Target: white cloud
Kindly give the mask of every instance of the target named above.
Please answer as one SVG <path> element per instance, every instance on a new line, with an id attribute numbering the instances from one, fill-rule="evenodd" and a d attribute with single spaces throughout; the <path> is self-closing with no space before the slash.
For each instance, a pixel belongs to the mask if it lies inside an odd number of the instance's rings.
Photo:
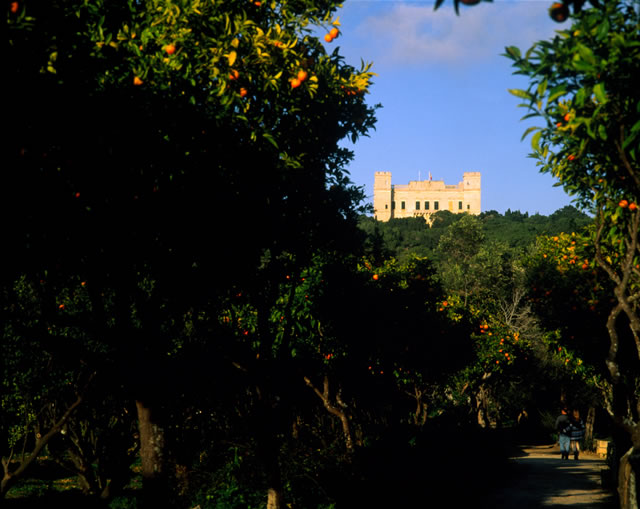
<path id="1" fill-rule="evenodd" d="M 420 65 L 432 63 L 454 66 L 462 64 L 478 63 L 504 52 L 504 47 L 512 44 L 526 50 L 537 40 L 549 38 L 561 26 L 554 23 L 547 15 L 547 3 L 536 1 L 504 2 L 483 3 L 470 8 L 462 6 L 458 17 L 451 8 L 443 7 L 435 12 L 432 3 L 357 2 L 358 9 L 362 14 L 368 11 L 362 7 L 370 3 L 373 14 L 362 16 L 354 34 L 367 44 L 367 52 L 378 67 Z"/>

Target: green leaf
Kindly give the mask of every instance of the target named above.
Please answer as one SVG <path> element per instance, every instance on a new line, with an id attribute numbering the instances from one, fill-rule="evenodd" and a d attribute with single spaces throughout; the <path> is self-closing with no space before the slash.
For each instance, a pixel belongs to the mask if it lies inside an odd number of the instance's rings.
<path id="1" fill-rule="evenodd" d="M 598 127 L 598 132 L 601 139 L 606 140 L 608 139 L 606 128 L 603 126 L 605 125 L 600 124 Z"/>
<path id="2" fill-rule="evenodd" d="M 536 130 L 540 130 L 541 128 L 539 127 L 533 126 L 526 129 L 521 138 L 521 141 L 524 140 L 529 133 Z"/>
<path id="3" fill-rule="evenodd" d="M 598 83 L 593 87 L 593 91 L 595 95 L 597 100 L 601 103 L 605 103 L 607 99 L 606 94 L 603 83 Z"/>
<path id="4" fill-rule="evenodd" d="M 538 117 L 542 115 L 541 114 L 536 112 L 532 112 L 522 117 L 520 120 L 521 121 L 534 117 Z"/>
<path id="5" fill-rule="evenodd" d="M 538 86 L 537 91 L 537 95 L 540 96 L 544 96 L 545 93 L 548 85 L 548 82 L 545 78 Z"/>
<path id="6" fill-rule="evenodd" d="M 566 88 L 566 84 L 562 84 L 553 88 L 549 91 L 549 95 L 547 103 L 548 105 L 560 97 L 566 94 L 567 94 Z"/>
<path id="7" fill-rule="evenodd" d="M 267 133 L 263 133 L 263 137 L 268 141 L 277 149 L 279 148 L 277 143 L 271 134 Z"/>
<path id="8" fill-rule="evenodd" d="M 531 145 L 533 149 L 536 153 L 540 152 L 539 143 L 542 133 L 542 131 L 537 131 L 532 138 L 531 143 Z"/>
<path id="9" fill-rule="evenodd" d="M 533 95 L 526 91 L 518 89 L 507 89 L 509 93 L 517 97 L 528 99 L 532 100 L 533 102 L 534 98 Z"/>
<path id="10" fill-rule="evenodd" d="M 610 25 L 608 19 L 605 18 L 603 21 L 598 27 L 596 34 L 596 39 L 600 41 L 601 40 L 607 37 L 608 33 L 609 33 Z"/>
<path id="11" fill-rule="evenodd" d="M 577 46 L 578 52 L 582 59 L 589 64 L 594 65 L 596 64 L 596 59 L 594 55 L 592 50 L 588 47 L 578 42 Z"/>
<path id="12" fill-rule="evenodd" d="M 521 58 L 521 53 L 519 48 L 515 46 L 509 46 L 505 48 L 505 50 L 507 55 L 514 59 L 518 59 Z"/>

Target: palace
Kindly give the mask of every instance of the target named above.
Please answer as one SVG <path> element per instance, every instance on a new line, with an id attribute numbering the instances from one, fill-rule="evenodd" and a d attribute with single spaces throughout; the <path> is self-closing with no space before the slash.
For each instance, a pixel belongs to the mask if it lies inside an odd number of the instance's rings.
<path id="1" fill-rule="evenodd" d="M 375 218 L 380 221 L 387 221 L 392 218 L 423 217 L 430 223 L 430 214 L 442 210 L 447 210 L 453 213 L 467 213 L 478 215 L 481 211 L 481 172 L 463 172 L 463 181 L 455 185 L 447 185 L 442 181 L 427 180 L 419 181 L 410 181 L 408 185 L 391 185 L 391 172 L 376 172 L 374 182 L 374 210 Z"/>

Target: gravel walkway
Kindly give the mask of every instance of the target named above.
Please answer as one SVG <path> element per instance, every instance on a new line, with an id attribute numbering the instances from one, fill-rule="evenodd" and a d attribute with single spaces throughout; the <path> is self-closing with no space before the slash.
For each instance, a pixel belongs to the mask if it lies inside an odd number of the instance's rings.
<path id="1" fill-rule="evenodd" d="M 579 460 L 561 460 L 559 449 L 557 445 L 523 446 L 520 453 L 511 459 L 511 466 L 503 488 L 498 490 L 485 507 L 498 509 L 515 508 L 519 509 L 538 508 L 557 508 L 574 507 L 584 509 L 611 509 L 616 507 L 615 496 L 609 491 L 603 490 L 601 483 L 601 471 L 607 467 L 603 459 L 591 453 L 581 453 Z"/>

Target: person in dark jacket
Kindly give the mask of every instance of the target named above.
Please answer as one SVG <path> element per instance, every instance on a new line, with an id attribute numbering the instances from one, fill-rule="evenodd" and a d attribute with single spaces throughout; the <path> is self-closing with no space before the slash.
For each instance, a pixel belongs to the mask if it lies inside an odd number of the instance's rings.
<path id="1" fill-rule="evenodd" d="M 558 437 L 561 455 L 562 459 L 569 459 L 570 443 L 570 434 L 571 424 L 567 409 L 563 408 L 560 415 L 556 418 L 555 427 L 558 433 Z"/>
<path id="2" fill-rule="evenodd" d="M 570 427 L 569 431 L 570 441 L 570 449 L 573 453 L 575 461 L 579 459 L 580 446 L 585 434 L 585 426 L 582 420 L 581 421 L 579 410 L 574 409 L 571 416 L 570 421 Z"/>

